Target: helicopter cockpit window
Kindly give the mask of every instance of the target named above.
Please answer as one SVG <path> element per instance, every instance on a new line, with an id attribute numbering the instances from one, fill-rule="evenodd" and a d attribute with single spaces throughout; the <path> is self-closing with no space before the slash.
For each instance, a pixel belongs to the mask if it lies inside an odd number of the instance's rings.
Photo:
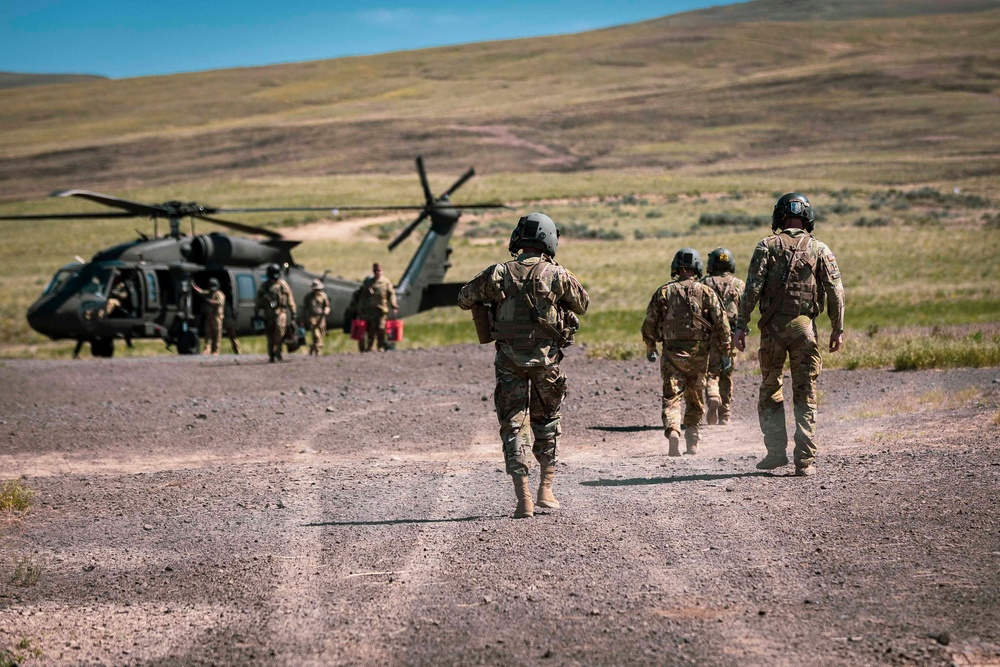
<path id="1" fill-rule="evenodd" d="M 86 294 L 101 295 L 105 295 L 108 289 L 112 273 L 110 269 L 102 267 L 95 267 L 91 266 L 89 271 L 86 271 L 81 274 L 82 284 L 81 291 Z"/>
<path id="2" fill-rule="evenodd" d="M 42 295 L 47 295 L 58 291 L 74 276 L 79 272 L 79 267 L 76 268 L 64 269 L 59 270 L 53 277 Z"/>

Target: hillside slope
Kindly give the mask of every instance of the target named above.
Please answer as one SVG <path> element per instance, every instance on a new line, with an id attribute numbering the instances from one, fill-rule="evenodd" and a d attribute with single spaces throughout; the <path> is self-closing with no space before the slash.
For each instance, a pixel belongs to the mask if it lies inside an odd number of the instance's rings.
<path id="1" fill-rule="evenodd" d="M 1000 3 L 975 0 L 951 3 L 840 0 L 836 3 L 760 0 L 576 35 L 496 42 L 295 64 L 0 91 L 0 181 L 4 200 L 34 197 L 63 186 L 102 188 L 254 177 L 390 172 L 409 169 L 413 155 L 423 153 L 442 171 L 460 170 L 471 162 L 491 172 L 651 169 L 697 175 L 753 173 L 772 178 L 811 169 L 845 181 L 891 183 L 992 176 L 1000 172 L 1000 136 L 995 131 L 1000 73 Z M 827 21 L 828 5 L 844 16 L 884 14 L 888 17 Z"/>

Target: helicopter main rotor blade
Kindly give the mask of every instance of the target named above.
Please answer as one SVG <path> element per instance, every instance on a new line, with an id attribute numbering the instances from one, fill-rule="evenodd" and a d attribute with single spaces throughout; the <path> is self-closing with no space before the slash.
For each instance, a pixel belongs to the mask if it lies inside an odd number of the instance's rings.
<path id="1" fill-rule="evenodd" d="M 474 168 L 470 167 L 445 193 L 443 193 L 439 199 L 449 198 L 452 193 L 460 187 L 475 174 Z"/>
<path id="2" fill-rule="evenodd" d="M 31 220 L 62 219 L 66 220 L 73 219 L 96 219 L 119 218 L 129 218 L 144 217 L 144 214 L 124 212 L 112 212 L 102 213 L 88 212 L 86 213 L 42 214 L 8 215 L 0 215 L 0 220 Z"/>
<path id="3" fill-rule="evenodd" d="M 335 215 L 340 211 L 367 211 L 390 210 L 421 210 L 425 206 L 415 205 L 391 205 L 389 206 L 352 206 L 300 207 L 260 208 L 206 208 L 206 212 L 213 213 L 252 213 L 275 212 L 327 212 Z"/>
<path id="4" fill-rule="evenodd" d="M 423 158 L 423 156 L 417 156 L 416 161 L 417 169 L 425 196 L 425 201 L 430 205 L 434 200 L 432 192 L 430 188 L 425 169 Z"/>
<path id="5" fill-rule="evenodd" d="M 283 235 L 277 232 L 260 227 L 220 219 L 204 215 L 192 216 L 227 228 L 246 233 L 263 235 L 271 239 L 284 239 Z"/>
<path id="6" fill-rule="evenodd" d="M 391 251 L 409 236 L 413 231 L 429 214 L 428 210 L 423 210 L 418 217 L 399 233 L 389 244 L 388 249 Z"/>
<path id="7" fill-rule="evenodd" d="M 123 209 L 139 216 L 164 217 L 168 215 L 168 211 L 164 207 L 145 204 L 85 190 L 78 190 L 73 189 L 53 192 L 50 196 L 57 197 L 65 197 L 72 196 L 81 198 L 105 205 Z"/>

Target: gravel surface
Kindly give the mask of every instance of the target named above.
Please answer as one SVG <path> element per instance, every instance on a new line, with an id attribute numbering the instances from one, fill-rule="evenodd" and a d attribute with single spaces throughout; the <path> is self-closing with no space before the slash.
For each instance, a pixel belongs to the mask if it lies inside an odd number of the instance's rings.
<path id="1" fill-rule="evenodd" d="M 659 376 L 653 363 L 590 360 L 574 347 L 563 364 L 570 381 L 555 491 L 563 507 L 528 520 L 510 519 L 515 503 L 497 443 L 491 347 L 473 345 L 369 355 L 336 355 L 269 365 L 260 355 L 0 363 L 0 480 L 22 477 L 37 496 L 24 517 L 0 521 L 0 652 L 26 639 L 43 654 L 25 665 L 472 665 L 1000 665 L 1000 516 L 998 512 L 1000 368 L 916 372 L 828 371 L 821 376 L 818 474 L 807 479 L 753 469 L 763 450 L 755 413 L 757 376 L 743 360 L 731 426 L 705 428 L 699 455 L 669 458 L 659 422 Z"/>

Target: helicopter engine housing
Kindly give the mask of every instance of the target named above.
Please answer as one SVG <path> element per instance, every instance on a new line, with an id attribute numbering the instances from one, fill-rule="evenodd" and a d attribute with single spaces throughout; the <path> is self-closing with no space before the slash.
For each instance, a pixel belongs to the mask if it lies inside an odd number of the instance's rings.
<path id="1" fill-rule="evenodd" d="M 218 233 L 197 235 L 182 245 L 181 254 L 190 261 L 201 264 L 210 264 L 215 263 L 251 267 L 278 261 L 284 256 L 282 249 L 269 246 L 257 241 L 230 236 Z"/>

